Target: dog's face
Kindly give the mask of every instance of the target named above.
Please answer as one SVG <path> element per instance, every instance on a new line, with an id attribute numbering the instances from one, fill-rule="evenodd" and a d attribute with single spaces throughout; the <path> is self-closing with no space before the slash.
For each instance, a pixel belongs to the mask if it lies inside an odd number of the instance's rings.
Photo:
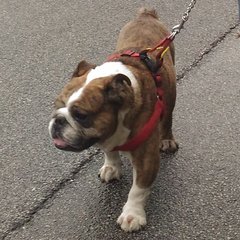
<path id="1" fill-rule="evenodd" d="M 91 146 L 96 143 L 101 143 L 113 134 L 118 124 L 118 112 L 122 109 L 129 106 L 133 100 L 133 92 L 129 78 L 122 74 L 113 74 L 105 76 L 107 74 L 102 74 L 100 68 L 86 62 L 82 61 L 78 66 L 69 82 L 64 88 L 58 97 L 55 102 L 55 109 L 51 120 L 49 124 L 49 131 L 54 143 L 57 148 L 64 150 L 77 151 L 81 151 Z"/>

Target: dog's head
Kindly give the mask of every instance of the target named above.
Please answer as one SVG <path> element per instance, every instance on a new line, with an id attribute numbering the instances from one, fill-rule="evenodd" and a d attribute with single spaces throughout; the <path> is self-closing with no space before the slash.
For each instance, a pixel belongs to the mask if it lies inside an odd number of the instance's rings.
<path id="1" fill-rule="evenodd" d="M 57 148 L 64 150 L 77 151 L 81 151 L 91 146 L 96 143 L 101 143 L 111 136 L 115 131 L 118 124 L 118 115 L 119 111 L 130 108 L 133 101 L 133 91 L 129 77 L 121 73 L 121 70 L 117 69 L 122 67 L 120 64 L 117 68 L 116 65 L 122 63 L 113 63 L 109 62 L 97 67 L 84 61 L 80 62 L 71 79 L 59 95 L 55 102 L 55 109 L 53 113 L 52 118 L 49 124 L 49 131 L 54 143 Z"/>

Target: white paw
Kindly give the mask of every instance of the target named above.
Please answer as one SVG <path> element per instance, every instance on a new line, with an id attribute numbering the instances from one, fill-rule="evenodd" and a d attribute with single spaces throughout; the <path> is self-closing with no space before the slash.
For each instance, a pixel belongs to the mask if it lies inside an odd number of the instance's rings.
<path id="1" fill-rule="evenodd" d="M 120 180 L 121 174 L 121 167 L 117 167 L 112 165 L 103 165 L 103 166 L 99 171 L 99 176 L 102 182 L 107 182 L 107 183 L 112 180 L 115 179 Z"/>
<path id="2" fill-rule="evenodd" d="M 124 231 L 129 232 L 136 231 L 140 229 L 141 227 L 146 225 L 146 215 L 144 209 L 135 208 L 131 208 L 129 209 L 125 209 L 119 217 L 117 221 L 117 222 L 121 227 Z"/>

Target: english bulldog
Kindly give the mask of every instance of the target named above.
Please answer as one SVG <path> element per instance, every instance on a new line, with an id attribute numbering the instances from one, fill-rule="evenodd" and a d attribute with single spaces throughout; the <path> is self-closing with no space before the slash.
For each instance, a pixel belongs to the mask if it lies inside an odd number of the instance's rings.
<path id="1" fill-rule="evenodd" d="M 49 131 L 55 145 L 58 149 L 79 152 L 94 145 L 103 150 L 105 155 L 105 161 L 99 172 L 100 179 L 107 183 L 115 179 L 120 180 L 122 173 L 119 151 L 113 150 L 118 146 L 122 145 L 137 134 L 152 115 L 156 101 L 156 86 L 151 72 L 143 62 L 132 57 L 119 55 L 117 59 L 109 60 L 98 66 L 83 60 L 78 65 L 71 78 L 55 101 L 55 109 L 49 124 Z M 162 78 L 163 100 L 165 106 L 163 115 L 159 120 L 157 126 L 147 139 L 134 150 L 125 151 L 126 156 L 130 159 L 133 169 L 133 182 L 127 200 L 117 221 L 123 230 L 129 232 L 138 230 L 146 224 L 145 204 L 150 192 L 151 185 L 156 177 L 159 167 L 160 151 L 175 152 L 178 147 L 172 133 L 172 113 L 174 108 L 176 95 L 176 75 L 174 65 L 174 47 L 171 43 L 170 50 L 165 54 L 163 64 L 159 72 Z M 117 54 L 129 49 L 139 52 L 153 46 L 169 34 L 167 30 L 158 18 L 155 11 L 142 8 L 135 19 L 124 26 L 120 33 L 116 47 Z M 153 52 L 149 56 L 153 58 L 157 55 Z"/>

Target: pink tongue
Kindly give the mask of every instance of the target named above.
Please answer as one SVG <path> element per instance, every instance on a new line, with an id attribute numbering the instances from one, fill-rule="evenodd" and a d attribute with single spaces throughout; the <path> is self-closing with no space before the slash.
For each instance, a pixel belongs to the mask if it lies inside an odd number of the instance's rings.
<path id="1" fill-rule="evenodd" d="M 67 146 L 66 142 L 61 139 L 53 139 L 54 144 L 58 146 L 59 147 L 63 148 Z"/>

